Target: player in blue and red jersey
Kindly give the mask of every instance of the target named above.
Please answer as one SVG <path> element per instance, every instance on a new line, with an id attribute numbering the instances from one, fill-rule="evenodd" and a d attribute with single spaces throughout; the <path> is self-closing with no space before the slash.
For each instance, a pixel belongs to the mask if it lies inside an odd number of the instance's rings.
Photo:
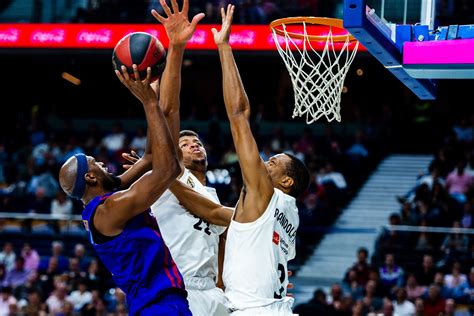
<path id="1" fill-rule="evenodd" d="M 85 228 L 89 233 L 90 241 L 107 269 L 111 272 L 115 283 L 126 293 L 130 315 L 190 315 L 184 284 L 181 276 L 161 236 L 156 222 L 150 215 L 150 207 L 170 185 L 181 171 L 173 142 L 163 114 L 158 105 L 157 95 L 150 85 L 151 69 L 147 70 L 148 74 L 145 80 L 141 81 L 135 64 L 134 67 L 136 80 L 131 79 L 123 68 L 117 75 L 122 83 L 141 101 L 145 110 L 148 127 L 154 133 L 148 133 L 148 149 L 144 159 L 120 177 L 112 175 L 103 165 L 92 157 L 81 154 L 71 157 L 60 169 L 60 183 L 64 191 L 71 196 L 81 200 L 86 205 L 82 215 Z M 149 165 L 151 159 L 152 170 L 134 181 Z M 133 183 L 128 189 L 116 190 L 117 187 L 124 188 Z"/>

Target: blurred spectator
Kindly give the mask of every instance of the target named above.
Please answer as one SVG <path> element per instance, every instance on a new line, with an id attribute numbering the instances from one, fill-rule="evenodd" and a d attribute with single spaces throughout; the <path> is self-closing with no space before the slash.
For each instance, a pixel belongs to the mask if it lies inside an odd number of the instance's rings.
<path id="1" fill-rule="evenodd" d="M 46 214 L 50 213 L 51 201 L 47 196 L 46 194 L 46 190 L 42 187 L 38 187 L 35 193 L 33 198 L 30 202 L 29 208 L 29 212 L 32 213 Z"/>
<path id="2" fill-rule="evenodd" d="M 399 288 L 396 292 L 396 299 L 393 303 L 394 309 L 394 313 L 398 316 L 413 316 L 415 313 L 415 305 L 407 299 L 407 291 L 403 288 Z"/>
<path id="3" fill-rule="evenodd" d="M 403 273 L 404 275 L 403 269 L 395 264 L 394 255 L 389 253 L 385 257 L 385 263 L 380 269 L 380 276 L 382 283 L 387 289 L 391 289 L 395 287 L 401 287 L 403 283 Z"/>
<path id="4" fill-rule="evenodd" d="M 62 190 L 60 190 L 52 201 L 51 204 L 51 215 L 54 217 L 59 217 L 68 215 L 72 215 L 73 211 L 73 204 L 72 202 Z"/>
<path id="5" fill-rule="evenodd" d="M 91 260 L 90 264 L 87 270 L 87 275 L 86 277 L 89 283 L 90 288 L 97 288 L 101 282 L 101 277 L 99 273 L 99 268 L 98 261 L 94 259 L 95 260 Z"/>
<path id="6" fill-rule="evenodd" d="M 25 258 L 24 260 L 23 257 L 19 256 L 15 260 L 14 268 L 8 271 L 5 279 L 2 283 L 6 286 L 9 286 L 14 288 L 27 282 L 28 279 L 31 272 L 30 270 L 26 270 L 24 266 L 25 262 Z"/>
<path id="7" fill-rule="evenodd" d="M 446 236 L 441 246 L 441 250 L 445 253 L 444 262 L 445 264 L 449 264 L 453 262 L 453 261 L 457 261 L 466 257 L 469 243 L 469 240 L 467 236 L 458 232 L 457 232 L 456 228 L 460 228 L 460 222 L 456 220 L 453 224 L 453 233 Z"/>
<path id="8" fill-rule="evenodd" d="M 367 261 L 368 255 L 368 250 L 365 248 L 359 248 L 357 252 L 357 261 L 346 273 L 345 280 L 347 280 L 348 274 L 350 271 L 354 271 L 356 275 L 355 277 L 356 279 L 357 284 L 361 286 L 365 286 L 369 278 L 369 273 L 371 268 Z"/>
<path id="9" fill-rule="evenodd" d="M 418 269 L 415 274 L 417 282 L 421 285 L 423 286 L 427 286 L 433 283 L 436 270 L 434 263 L 433 256 L 429 254 L 425 254 L 423 257 L 421 268 Z"/>
<path id="10" fill-rule="evenodd" d="M 0 254 L 0 264 L 4 265 L 7 271 L 11 270 L 14 266 L 16 257 L 16 255 L 14 252 L 12 243 L 8 242 L 7 241 L 4 245 L 3 250 Z"/>
<path id="11" fill-rule="evenodd" d="M 82 271 L 81 270 L 80 264 L 78 258 L 72 257 L 73 258 L 69 258 L 69 268 L 68 275 L 70 283 L 74 288 L 77 284 L 77 283 L 87 276 L 86 272 Z"/>
<path id="12" fill-rule="evenodd" d="M 424 302 L 422 298 L 419 298 L 415 300 L 415 315 L 418 316 L 424 316 Z"/>
<path id="13" fill-rule="evenodd" d="M 23 313 L 27 316 L 46 316 L 46 306 L 43 302 L 42 304 L 41 296 L 40 292 L 36 290 L 33 290 L 28 293 L 28 298 L 24 305 L 21 309 Z"/>
<path id="14" fill-rule="evenodd" d="M 457 140 L 462 143 L 470 143 L 473 141 L 474 135 L 474 131 L 472 127 L 468 125 L 468 121 L 466 118 L 462 118 L 459 125 L 455 125 L 453 128 L 454 133 L 455 132 Z"/>
<path id="15" fill-rule="evenodd" d="M 296 157 L 300 160 L 304 162 L 305 162 L 305 154 L 298 150 L 298 145 L 297 143 L 293 143 L 290 149 L 285 150 L 284 152 L 292 155 Z"/>
<path id="16" fill-rule="evenodd" d="M 3 282 L 6 276 L 6 269 L 4 264 L 2 263 L 0 263 L 0 285 L 4 283 Z"/>
<path id="17" fill-rule="evenodd" d="M 126 135 L 122 128 L 122 125 L 116 122 L 113 126 L 111 133 L 106 136 L 102 139 L 102 143 L 111 154 L 120 150 L 124 147 L 126 136 Z"/>
<path id="18" fill-rule="evenodd" d="M 453 296 L 459 303 L 471 305 L 474 310 L 474 267 L 471 267 L 469 275 L 467 281 L 461 284 L 457 287 L 454 290 Z"/>
<path id="19" fill-rule="evenodd" d="M 50 313 L 55 315 L 61 313 L 66 302 L 68 302 L 67 293 L 67 288 L 65 284 L 63 283 L 58 283 L 55 287 L 55 289 L 47 299 L 46 302 L 49 312 Z"/>
<path id="20" fill-rule="evenodd" d="M 28 193 L 33 194 L 37 194 L 38 189 L 42 187 L 43 193 L 46 197 L 51 199 L 55 196 L 59 189 L 59 185 L 56 179 L 49 170 L 42 170 L 38 169 L 35 175 L 33 175 L 28 185 Z"/>
<path id="21" fill-rule="evenodd" d="M 92 300 L 92 293 L 88 291 L 87 290 L 87 282 L 84 280 L 80 280 L 77 285 L 77 290 L 71 292 L 71 294 L 69 295 L 67 300 L 73 304 L 74 308 L 74 310 L 78 312 L 87 304 L 89 304 Z"/>
<path id="22" fill-rule="evenodd" d="M 270 145 L 267 143 L 263 145 L 261 150 L 260 152 L 260 156 L 264 162 L 268 161 L 271 157 L 275 155 L 275 154 L 271 149 Z"/>
<path id="23" fill-rule="evenodd" d="M 85 246 L 82 244 L 76 244 L 74 250 L 74 258 L 76 258 L 78 260 L 82 271 L 87 271 L 88 268 L 91 262 L 91 258 L 87 256 L 86 257 L 86 253 Z"/>
<path id="24" fill-rule="evenodd" d="M 126 297 L 125 293 L 119 288 L 117 287 L 110 290 L 108 294 L 112 294 L 108 297 L 108 303 L 107 308 L 109 312 L 118 314 L 122 309 L 126 309 L 127 307 Z"/>
<path id="25" fill-rule="evenodd" d="M 362 299 L 363 304 L 365 309 L 369 312 L 376 312 L 382 309 L 383 303 L 382 297 L 376 296 L 376 285 L 375 281 L 369 280 L 366 285 L 365 290 L 365 295 Z"/>
<path id="26" fill-rule="evenodd" d="M 331 310 L 327 303 L 326 299 L 326 295 L 322 289 L 317 289 L 314 293 L 312 299 L 307 303 L 301 304 L 295 307 L 293 311 L 297 314 L 301 316 L 324 315 L 331 315 Z"/>
<path id="27" fill-rule="evenodd" d="M 423 303 L 424 307 L 424 315 L 427 316 L 438 316 L 443 314 L 445 310 L 445 299 L 443 299 L 440 295 L 440 289 L 438 285 L 431 285 L 428 290 L 428 294 Z"/>
<path id="28" fill-rule="evenodd" d="M 347 188 L 347 184 L 345 179 L 342 173 L 335 171 L 332 163 L 328 162 L 327 162 L 325 166 L 321 169 L 319 174 L 318 175 L 318 183 L 321 184 L 325 185 L 330 184 L 334 185 L 337 189 L 342 190 L 346 189 Z"/>
<path id="29" fill-rule="evenodd" d="M 62 254 L 64 245 L 63 242 L 59 241 L 54 241 L 52 244 L 52 257 L 55 257 L 57 260 L 57 268 L 59 272 L 62 272 L 67 270 L 69 263 L 68 259 Z"/>
<path id="30" fill-rule="evenodd" d="M 12 295 L 12 291 L 11 287 L 5 286 L 0 286 L 0 315 L 10 315 L 10 305 L 15 304 L 16 306 L 17 302 L 17 299 Z"/>
<path id="31" fill-rule="evenodd" d="M 30 271 L 35 271 L 38 269 L 40 262 L 40 258 L 38 253 L 36 250 L 32 249 L 29 243 L 25 243 L 22 250 L 21 256 L 24 258 L 25 261 L 24 268 Z"/>
<path id="32" fill-rule="evenodd" d="M 446 274 L 444 278 L 444 283 L 447 288 L 452 289 L 456 288 L 463 284 L 467 282 L 467 278 L 465 274 L 462 274 L 460 270 L 461 268 L 460 264 L 459 262 L 455 262 L 452 267 L 452 273 L 450 274 Z"/>
<path id="33" fill-rule="evenodd" d="M 417 280 L 414 274 L 409 274 L 407 277 L 407 282 L 406 287 L 407 297 L 410 301 L 414 301 L 425 293 L 426 289 L 426 287 L 418 285 Z M 433 278 L 434 280 L 434 275 Z"/>
<path id="34" fill-rule="evenodd" d="M 130 149 L 134 150 L 140 157 L 144 154 L 146 147 L 147 141 L 147 137 L 143 128 L 138 128 L 135 135 L 130 144 Z"/>
<path id="35" fill-rule="evenodd" d="M 450 173 L 447 177 L 446 182 L 446 186 L 450 195 L 454 198 L 460 203 L 466 203 L 466 197 L 465 195 L 470 187 L 474 185 L 474 177 L 466 172 L 465 171 L 466 163 L 464 160 L 460 160 L 457 165 L 456 169 Z"/>

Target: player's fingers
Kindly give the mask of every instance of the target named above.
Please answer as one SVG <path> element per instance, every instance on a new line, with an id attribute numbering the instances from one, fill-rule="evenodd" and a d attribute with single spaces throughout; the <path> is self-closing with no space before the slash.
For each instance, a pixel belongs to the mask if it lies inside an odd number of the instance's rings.
<path id="1" fill-rule="evenodd" d="M 214 36 L 217 35 L 218 32 L 216 28 L 212 28 L 211 31 Z"/>
<path id="2" fill-rule="evenodd" d="M 182 11 L 181 12 L 187 16 L 189 9 L 189 0 L 184 0 L 183 3 Z"/>
<path id="3" fill-rule="evenodd" d="M 151 13 L 155 19 L 156 19 L 161 23 L 163 24 L 166 20 L 163 16 L 160 15 L 157 11 L 153 9 L 151 12 Z"/>
<path id="4" fill-rule="evenodd" d="M 293 283 L 288 283 L 287 288 L 288 289 L 293 289 L 294 287 Z"/>
<path id="5" fill-rule="evenodd" d="M 179 13 L 179 8 L 177 3 L 176 0 L 171 0 L 171 3 L 173 11 L 174 14 Z"/>
<path id="6" fill-rule="evenodd" d="M 143 81 L 145 84 L 149 84 L 151 80 L 151 67 L 147 67 L 147 74 L 145 80 Z"/>
<path id="7" fill-rule="evenodd" d="M 128 82 L 130 80 L 130 76 L 129 76 L 127 68 L 125 66 L 121 66 L 121 68 L 122 74 L 126 82 Z"/>
<path id="8" fill-rule="evenodd" d="M 170 9 L 166 3 L 165 0 L 160 0 L 160 3 L 168 18 L 169 17 L 173 15 Z"/>
<path id="9" fill-rule="evenodd" d="M 226 17 L 225 12 L 225 11 L 223 7 L 221 9 L 221 16 L 223 24 L 225 21 L 225 15 Z"/>
<path id="10" fill-rule="evenodd" d="M 233 19 L 234 9 L 235 11 L 235 7 L 236 6 L 232 5 L 230 6 L 230 10 L 228 14 L 227 13 L 227 17 L 229 24 L 231 24 Z"/>
<path id="11" fill-rule="evenodd" d="M 204 13 L 201 13 L 197 14 L 197 15 L 193 17 L 191 24 L 193 28 L 194 30 L 199 22 L 200 21 L 205 17 L 205 14 Z"/>
<path id="12" fill-rule="evenodd" d="M 133 165 L 124 164 L 122 165 L 123 169 L 127 170 L 131 168 L 132 166 Z"/>
<path id="13" fill-rule="evenodd" d="M 132 66 L 133 68 L 133 72 L 135 81 L 141 81 L 140 75 L 138 71 L 138 68 L 136 64 L 134 64 Z"/>
<path id="14" fill-rule="evenodd" d="M 124 79 L 122 75 L 119 70 L 115 70 L 115 73 L 118 78 L 122 84 L 123 82 L 124 84 Z"/>
<path id="15" fill-rule="evenodd" d="M 289 278 L 290 277 L 293 275 L 293 271 L 292 270 L 288 270 L 287 274 Z"/>

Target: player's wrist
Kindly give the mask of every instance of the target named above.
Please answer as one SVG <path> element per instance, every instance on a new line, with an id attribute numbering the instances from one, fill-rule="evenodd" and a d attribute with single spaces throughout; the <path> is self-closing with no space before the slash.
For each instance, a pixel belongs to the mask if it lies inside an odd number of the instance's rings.
<path id="1" fill-rule="evenodd" d="M 231 49 L 231 47 L 229 43 L 230 42 L 223 42 L 218 44 L 217 45 L 218 49 L 223 50 L 227 49 Z"/>

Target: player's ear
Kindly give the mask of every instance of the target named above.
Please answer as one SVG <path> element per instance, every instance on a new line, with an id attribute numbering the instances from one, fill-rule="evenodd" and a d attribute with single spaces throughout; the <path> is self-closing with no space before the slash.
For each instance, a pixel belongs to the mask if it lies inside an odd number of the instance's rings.
<path id="1" fill-rule="evenodd" d="M 290 191 L 292 186 L 293 186 L 294 182 L 293 178 L 292 178 L 288 176 L 284 176 L 280 181 L 280 185 L 289 191 Z"/>
<path id="2" fill-rule="evenodd" d="M 87 172 L 84 176 L 85 180 L 87 184 L 93 186 L 91 185 L 96 185 L 98 180 L 97 179 L 97 178 L 93 172 Z"/>

